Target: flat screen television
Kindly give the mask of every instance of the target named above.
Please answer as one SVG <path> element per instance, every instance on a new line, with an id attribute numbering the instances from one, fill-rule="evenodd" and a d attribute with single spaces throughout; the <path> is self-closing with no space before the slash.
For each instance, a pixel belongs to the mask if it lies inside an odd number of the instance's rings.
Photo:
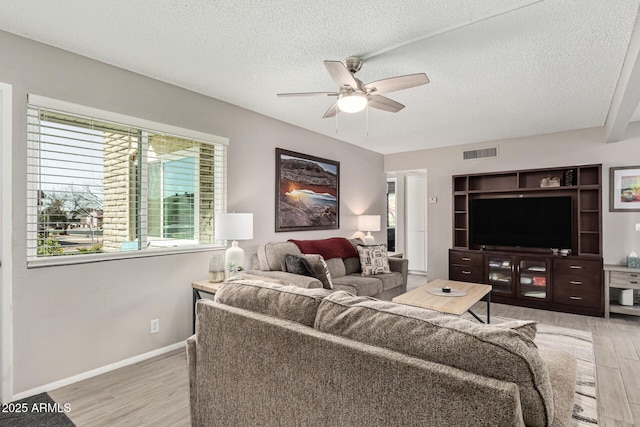
<path id="1" fill-rule="evenodd" d="M 470 246 L 474 248 L 483 246 L 500 247 L 545 248 L 572 249 L 573 219 L 572 198 L 567 196 L 557 197 L 501 198 L 493 198 L 471 199 L 469 209 L 469 226 Z"/>

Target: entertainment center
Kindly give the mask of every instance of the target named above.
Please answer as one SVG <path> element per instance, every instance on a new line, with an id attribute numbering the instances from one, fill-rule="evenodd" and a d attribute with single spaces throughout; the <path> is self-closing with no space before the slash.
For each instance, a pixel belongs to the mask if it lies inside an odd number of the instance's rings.
<path id="1" fill-rule="evenodd" d="M 493 285 L 491 299 L 495 302 L 574 313 L 600 316 L 604 315 L 604 290 L 603 281 L 601 164 L 453 176 L 453 247 L 449 253 L 449 279 Z"/>

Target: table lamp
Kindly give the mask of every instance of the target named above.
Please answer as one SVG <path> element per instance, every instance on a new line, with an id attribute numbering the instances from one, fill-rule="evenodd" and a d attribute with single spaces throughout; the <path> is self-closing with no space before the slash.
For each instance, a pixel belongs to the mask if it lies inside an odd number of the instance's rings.
<path id="1" fill-rule="evenodd" d="M 225 257 L 225 272 L 229 277 L 236 274 L 244 269 L 244 250 L 238 246 L 237 240 L 249 240 L 253 239 L 253 213 L 215 213 L 215 240 L 232 240 L 231 247 L 226 250 Z"/>
<path id="2" fill-rule="evenodd" d="M 380 215 L 359 215 L 359 230 L 368 232 L 364 239 L 365 244 L 370 245 L 375 244 L 375 240 L 373 235 L 371 235 L 371 231 L 380 231 Z"/>

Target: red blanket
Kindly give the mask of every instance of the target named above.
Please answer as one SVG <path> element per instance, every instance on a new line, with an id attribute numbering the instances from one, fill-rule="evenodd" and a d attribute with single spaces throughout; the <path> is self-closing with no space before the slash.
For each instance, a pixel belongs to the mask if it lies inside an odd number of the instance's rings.
<path id="1" fill-rule="evenodd" d="M 346 238 L 337 237 L 331 238 L 316 240 L 295 240 L 291 239 L 287 241 L 295 243 L 303 254 L 320 254 L 325 259 L 358 257 L 358 253 L 350 242 Z"/>

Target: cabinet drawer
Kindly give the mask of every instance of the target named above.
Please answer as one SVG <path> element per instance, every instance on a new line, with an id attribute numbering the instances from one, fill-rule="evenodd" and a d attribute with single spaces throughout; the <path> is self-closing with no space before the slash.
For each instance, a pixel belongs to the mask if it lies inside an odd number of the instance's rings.
<path id="1" fill-rule="evenodd" d="M 599 282 L 601 276 L 602 266 L 599 261 L 565 259 L 564 259 L 554 259 L 553 267 L 554 271 L 554 275 L 563 274 L 571 277 L 575 277 L 579 275 L 583 277 L 595 277 Z"/>
<path id="2" fill-rule="evenodd" d="M 483 264 L 483 254 L 481 253 L 470 252 L 450 251 L 450 264 L 456 264 L 470 266 L 475 266 L 481 268 Z"/>
<path id="3" fill-rule="evenodd" d="M 483 270 L 482 266 L 477 267 L 473 266 L 461 265 L 454 264 L 450 265 L 449 278 L 451 280 L 480 283 L 484 283 Z"/>
<path id="4" fill-rule="evenodd" d="M 623 287 L 640 288 L 640 273 L 622 272 L 610 271 L 610 285 L 614 287 Z"/>
<path id="5" fill-rule="evenodd" d="M 553 294 L 553 302 L 561 304 L 572 305 L 587 307 L 599 308 L 601 303 L 601 298 L 599 290 L 581 288 L 577 286 L 570 288 L 557 288 L 554 283 Z"/>

